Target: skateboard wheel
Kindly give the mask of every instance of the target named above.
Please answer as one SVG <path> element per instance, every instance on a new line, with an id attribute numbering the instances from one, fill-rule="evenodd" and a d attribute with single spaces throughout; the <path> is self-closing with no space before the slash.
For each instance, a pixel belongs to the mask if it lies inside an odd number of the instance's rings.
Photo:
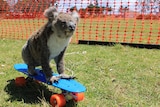
<path id="1" fill-rule="evenodd" d="M 40 82 L 42 81 L 36 80 L 34 81 L 38 84 L 42 83 Z"/>
<path id="2" fill-rule="evenodd" d="M 50 99 L 50 104 L 51 102 L 52 107 L 62 107 L 66 105 L 66 101 L 64 95 L 62 94 L 55 94 L 53 95 L 52 95 Z"/>
<path id="3" fill-rule="evenodd" d="M 23 77 L 17 77 L 15 80 L 16 87 L 17 86 L 24 86 L 26 83 L 26 79 Z"/>
<path id="4" fill-rule="evenodd" d="M 84 93 L 72 93 L 73 95 L 74 100 L 78 102 L 78 101 L 82 101 L 84 98 Z"/>

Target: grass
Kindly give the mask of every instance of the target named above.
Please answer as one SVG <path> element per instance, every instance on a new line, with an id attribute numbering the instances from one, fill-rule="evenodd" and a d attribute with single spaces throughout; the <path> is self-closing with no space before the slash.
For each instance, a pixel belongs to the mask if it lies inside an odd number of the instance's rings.
<path id="1" fill-rule="evenodd" d="M 65 57 L 66 73 L 68 74 L 72 73 L 69 71 L 74 71 L 74 75 L 78 78 L 78 81 L 85 85 L 87 89 L 85 93 L 85 98 L 83 102 L 78 103 L 78 107 L 159 107 L 160 103 L 160 64 L 159 66 L 160 60 L 160 50 L 153 50 L 133 48 L 126 46 L 116 45 L 111 47 L 105 46 L 94 46 L 82 45 L 70 44 L 66 53 Z M 13 79 L 19 76 L 24 76 L 24 75 L 14 70 L 13 65 L 16 63 L 22 63 L 21 52 L 21 48 L 25 42 L 21 40 L 10 40 L 0 39 L 0 47 L 1 51 L 0 60 L 0 79 L 1 83 L 0 88 L 0 107 L 41 107 L 49 107 L 49 99 L 50 95 L 60 91 L 55 88 L 42 84 L 41 85 L 33 83 L 28 84 L 26 87 L 22 87 L 20 88 L 15 86 Z M 53 61 L 52 66 L 53 70 L 56 70 Z"/>

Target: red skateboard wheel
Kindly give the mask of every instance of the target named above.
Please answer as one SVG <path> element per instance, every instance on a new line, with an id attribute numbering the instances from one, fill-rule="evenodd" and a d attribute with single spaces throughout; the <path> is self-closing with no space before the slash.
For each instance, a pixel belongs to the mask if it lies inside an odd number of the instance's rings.
<path id="1" fill-rule="evenodd" d="M 78 101 L 82 101 L 84 98 L 84 93 L 72 93 L 74 97 L 74 100 L 78 102 Z"/>
<path id="2" fill-rule="evenodd" d="M 62 107 L 66 105 L 66 101 L 64 95 L 62 94 L 55 94 L 53 95 L 52 95 L 50 99 L 50 104 L 51 102 L 52 107 Z"/>
<path id="3" fill-rule="evenodd" d="M 15 80 L 16 87 L 17 86 L 24 86 L 26 83 L 26 79 L 23 77 L 17 77 Z"/>

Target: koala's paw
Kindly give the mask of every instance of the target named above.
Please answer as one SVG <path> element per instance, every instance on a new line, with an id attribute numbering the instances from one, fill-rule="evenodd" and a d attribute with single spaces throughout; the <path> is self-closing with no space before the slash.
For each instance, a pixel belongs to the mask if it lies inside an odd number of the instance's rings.
<path id="1" fill-rule="evenodd" d="M 65 74 L 61 74 L 59 75 L 60 77 L 58 78 L 67 79 L 75 79 L 77 77 L 73 76 L 70 76 Z"/>
<path id="2" fill-rule="evenodd" d="M 36 71 L 32 70 L 34 71 L 28 71 L 29 75 L 35 76 L 36 75 L 37 75 Z"/>
<path id="3" fill-rule="evenodd" d="M 46 79 L 50 82 L 53 83 L 54 82 L 58 82 L 58 81 L 60 78 L 56 76 L 51 76 L 53 77 Z"/>
<path id="4" fill-rule="evenodd" d="M 77 77 L 73 76 L 70 76 L 65 74 L 61 74 L 58 76 L 52 76 L 51 78 L 47 78 L 47 81 L 51 83 L 56 82 L 58 82 L 59 79 L 75 79 Z"/>

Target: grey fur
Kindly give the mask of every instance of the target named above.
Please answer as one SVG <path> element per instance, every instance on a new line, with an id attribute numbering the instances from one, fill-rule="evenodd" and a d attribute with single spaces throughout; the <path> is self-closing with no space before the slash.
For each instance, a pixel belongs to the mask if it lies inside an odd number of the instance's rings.
<path id="1" fill-rule="evenodd" d="M 65 75 L 64 72 L 64 55 L 65 51 L 74 32 L 76 28 L 76 26 L 79 20 L 79 16 L 77 12 L 73 12 L 72 14 L 62 13 L 58 13 L 55 7 L 51 7 L 47 9 L 46 9 L 44 13 L 44 15 L 47 19 L 48 17 L 48 22 L 46 24 L 33 34 L 31 36 L 23 47 L 22 52 L 22 57 L 24 61 L 28 66 L 28 72 L 32 75 L 36 75 L 35 68 L 37 66 L 41 66 L 44 73 L 45 73 L 47 80 L 52 82 L 58 79 L 54 77 L 53 75 L 52 77 L 52 70 L 49 64 L 51 59 L 55 59 L 53 60 L 55 61 L 58 73 L 61 74 L 61 77 L 65 77 L 69 78 L 70 76 Z"/>

